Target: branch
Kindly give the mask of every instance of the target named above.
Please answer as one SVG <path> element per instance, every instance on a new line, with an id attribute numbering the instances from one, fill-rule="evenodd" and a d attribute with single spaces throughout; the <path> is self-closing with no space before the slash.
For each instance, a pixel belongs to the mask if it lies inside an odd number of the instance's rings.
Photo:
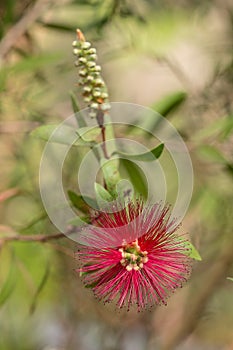
<path id="1" fill-rule="evenodd" d="M 16 24 L 12 27 L 9 30 L 3 38 L 0 43 L 0 64 L 13 46 L 14 47 L 17 42 L 21 36 L 25 34 L 31 25 L 51 6 L 57 3 L 57 1 L 55 0 L 38 0 L 33 6 L 28 9 L 24 16 L 22 16 Z M 59 2 L 59 5 L 63 5 L 68 1 L 66 0 L 61 1 L 63 2 Z"/>
<path id="2" fill-rule="evenodd" d="M 4 244 L 6 242 L 12 241 L 31 242 L 40 242 L 44 243 L 49 241 L 51 240 L 55 240 L 67 237 L 62 233 L 54 233 L 56 234 L 44 235 L 46 234 L 30 235 L 12 234 L 8 236 L 4 236 L 0 237 L 0 244 Z"/>
<path id="3" fill-rule="evenodd" d="M 15 188 L 11 188 L 6 190 L 5 191 L 0 193 L 0 202 L 3 202 L 8 199 L 14 196 L 19 193 L 19 189 Z"/>
<path id="4" fill-rule="evenodd" d="M 46 243 L 51 241 L 60 239 L 68 237 L 65 234 L 61 233 L 56 233 L 54 234 L 47 235 L 43 234 L 33 235 L 12 234 L 11 234 L 7 236 L 0 236 L 0 249 L 5 243 L 10 242 L 18 241 L 23 242 L 33 242 Z M 74 251 L 62 245 L 57 244 L 51 242 L 53 248 L 73 258 L 74 258 Z"/>

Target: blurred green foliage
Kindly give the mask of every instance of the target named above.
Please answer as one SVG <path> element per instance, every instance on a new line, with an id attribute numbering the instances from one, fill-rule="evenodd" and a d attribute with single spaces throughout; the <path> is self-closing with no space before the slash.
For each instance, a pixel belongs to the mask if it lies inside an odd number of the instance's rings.
<path id="1" fill-rule="evenodd" d="M 226 278 L 233 275 L 233 259 L 228 249 L 233 248 L 232 228 L 233 185 L 233 58 L 232 54 L 233 8 L 230 1 L 187 1 L 123 0 L 85 1 L 78 0 L 50 1 L 11 0 L 0 3 L 0 66 L 0 147 L 1 151 L 0 196 L 0 350 L 53 349 L 129 349 L 136 332 L 145 340 L 140 349 L 151 349 L 167 341 L 172 349 L 189 335 L 189 343 L 183 342 L 184 349 L 213 348 L 231 348 L 233 341 L 232 332 L 233 322 L 232 283 Z M 192 158 L 195 176 L 195 182 L 192 202 L 183 224 L 184 230 L 189 232 L 203 259 L 194 268 L 191 280 L 184 289 L 171 298 L 167 308 L 156 309 L 151 313 L 127 315 L 124 311 L 112 317 L 115 310 L 96 301 L 89 290 L 84 290 L 78 276 L 74 271 L 77 265 L 73 255 L 77 248 L 74 242 L 65 238 L 43 242 L 4 241 L 4 236 L 50 234 L 57 231 L 49 220 L 41 202 L 38 183 L 39 164 L 45 143 L 39 139 L 29 136 L 36 127 L 59 123 L 72 113 L 69 90 L 76 91 L 77 76 L 74 69 L 71 44 L 74 38 L 76 27 L 81 27 L 89 41 L 94 42 L 97 47 L 105 79 L 110 89 L 112 101 L 127 101 L 150 106 L 158 111 L 171 121 L 185 140 Z M 75 146 L 66 161 L 63 177 L 64 185 L 69 192 L 69 198 L 73 203 L 81 199 L 71 194 L 77 192 L 76 171 L 87 149 Z M 131 161 L 121 160 L 120 170 L 141 194 L 147 195 L 146 180 L 141 170 Z M 168 200 L 173 204 L 178 182 L 174 167 L 165 151 L 161 158 L 161 163 L 166 171 L 167 182 L 171 184 L 168 190 Z M 38 5 L 38 14 L 28 27 L 22 19 Z M 132 135 L 152 149 L 156 144 L 146 135 Z M 13 40 L 8 51 L 3 51 L 5 40 Z M 146 120 L 146 124 L 152 131 L 156 126 L 153 120 Z M 21 21 L 24 30 L 19 37 L 17 24 Z M 179 310 L 187 310 L 187 304 L 189 312 L 185 312 L 182 320 Z M 120 135 L 126 131 L 116 129 L 116 133 Z M 171 328 L 169 320 L 174 321 Z"/>

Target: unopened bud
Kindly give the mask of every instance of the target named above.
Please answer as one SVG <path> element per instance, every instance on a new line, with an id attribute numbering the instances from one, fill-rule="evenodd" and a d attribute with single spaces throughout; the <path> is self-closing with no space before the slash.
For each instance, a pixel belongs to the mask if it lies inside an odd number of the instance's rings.
<path id="1" fill-rule="evenodd" d="M 99 78 L 97 78 L 94 82 L 95 86 L 103 86 L 104 84 L 103 80 Z"/>
<path id="2" fill-rule="evenodd" d="M 97 64 L 93 61 L 89 61 L 88 63 L 87 61 L 87 66 L 90 68 L 94 68 L 96 65 Z"/>
<path id="3" fill-rule="evenodd" d="M 94 77 L 90 75 L 88 75 L 86 79 L 87 79 L 88 82 L 92 82 L 94 79 Z"/>
<path id="4" fill-rule="evenodd" d="M 84 57 L 80 57 L 78 61 L 83 64 L 85 64 L 87 61 L 88 60 Z"/>
<path id="5" fill-rule="evenodd" d="M 86 86 L 82 89 L 86 92 L 91 92 L 91 87 L 87 86 Z"/>
<path id="6" fill-rule="evenodd" d="M 109 97 L 108 94 L 109 93 L 103 92 L 101 95 L 102 98 L 105 99 Z"/>
<path id="7" fill-rule="evenodd" d="M 100 72 L 101 71 L 101 67 L 98 65 L 96 65 L 94 71 L 96 72 Z"/>
<path id="8" fill-rule="evenodd" d="M 98 103 L 94 103 L 96 102 L 92 103 L 90 107 L 94 109 L 98 109 Z"/>
<path id="9" fill-rule="evenodd" d="M 75 55 L 79 55 L 81 51 L 82 50 L 80 50 L 76 48 L 73 49 L 73 54 Z"/>
<path id="10" fill-rule="evenodd" d="M 91 55 L 94 54 L 96 54 L 96 49 L 94 48 L 90 48 L 87 53 Z"/>
<path id="11" fill-rule="evenodd" d="M 88 57 L 92 60 L 97 60 L 97 55 L 95 54 L 93 54 Z"/>
<path id="12" fill-rule="evenodd" d="M 78 40 L 80 41 L 78 42 L 85 42 L 86 40 L 85 41 L 85 36 L 84 35 L 80 29 L 77 29 L 76 31 Z"/>
<path id="13" fill-rule="evenodd" d="M 87 103 L 91 102 L 92 98 L 89 96 L 84 98 L 84 102 L 88 102 Z"/>
<path id="14" fill-rule="evenodd" d="M 79 75 L 84 77 L 85 76 L 87 75 L 87 71 L 88 70 L 84 69 L 79 71 Z"/>
<path id="15" fill-rule="evenodd" d="M 87 48 L 88 50 L 91 46 L 91 43 L 86 41 L 87 42 L 81 42 L 81 47 L 86 50 Z"/>
<path id="16" fill-rule="evenodd" d="M 101 92 L 99 91 L 94 91 L 93 94 L 94 97 L 100 97 L 101 96 Z"/>

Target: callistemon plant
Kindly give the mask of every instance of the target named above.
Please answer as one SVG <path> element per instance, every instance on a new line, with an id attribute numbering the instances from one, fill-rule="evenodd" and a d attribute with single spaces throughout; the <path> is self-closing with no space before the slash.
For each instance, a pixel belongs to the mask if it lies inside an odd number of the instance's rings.
<path id="1" fill-rule="evenodd" d="M 95 184 L 97 200 L 102 196 L 109 204 L 90 213 L 90 224 L 82 228 L 81 236 L 82 240 L 77 255 L 80 266 L 77 270 L 80 274 L 85 286 L 92 289 L 96 297 L 106 302 L 114 301 L 119 308 L 125 307 L 129 310 L 134 304 L 139 311 L 155 304 L 165 304 L 169 294 L 182 285 L 187 279 L 190 272 L 191 258 L 195 249 L 185 236 L 181 236 L 177 233 L 178 227 L 176 220 L 171 218 L 169 207 L 157 203 L 145 204 L 142 198 L 136 194 L 134 199 L 128 197 L 123 193 L 116 192 L 116 187 L 121 179 L 118 166 L 118 161 L 114 158 L 105 145 L 109 135 L 114 139 L 114 135 L 110 121 L 110 107 L 106 85 L 100 74 L 101 68 L 96 62 L 96 50 L 85 38 L 81 31 L 77 29 L 77 39 L 73 43 L 73 51 L 76 58 L 75 65 L 78 69 L 79 75 L 79 83 L 84 99 L 90 110 L 89 117 L 95 118 L 102 134 L 102 149 L 105 151 L 99 154 L 100 165 L 103 175 L 103 185 Z M 164 145 L 160 145 L 154 150 L 157 157 L 161 154 Z"/>
<path id="2" fill-rule="evenodd" d="M 176 222 L 170 218 L 168 207 L 162 207 L 158 204 L 145 206 L 141 200 L 130 202 L 123 208 L 114 207 L 112 212 L 100 212 L 97 219 L 93 218 L 93 226 L 86 231 L 87 236 L 86 241 L 89 245 L 82 246 L 77 254 L 83 266 L 78 270 L 81 274 L 85 285 L 92 288 L 95 295 L 105 302 L 116 301 L 117 306 L 121 308 L 125 305 L 128 309 L 135 304 L 139 311 L 146 307 L 156 304 L 165 304 L 168 295 L 185 282 L 190 272 L 190 258 L 187 254 L 188 249 L 185 239 L 178 236 Z"/>

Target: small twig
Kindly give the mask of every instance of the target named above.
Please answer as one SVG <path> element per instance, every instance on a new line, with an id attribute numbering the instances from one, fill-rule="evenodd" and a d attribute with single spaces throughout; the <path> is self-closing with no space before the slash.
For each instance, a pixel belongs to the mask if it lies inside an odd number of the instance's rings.
<path id="1" fill-rule="evenodd" d="M 104 155 L 106 159 L 110 159 L 109 158 L 106 147 L 106 137 L 105 133 L 106 129 L 104 123 L 104 114 L 102 110 L 101 112 L 100 108 L 97 113 L 97 116 L 96 116 L 98 124 L 101 129 L 102 143 L 102 147 Z"/>
<path id="2" fill-rule="evenodd" d="M 0 193 L 0 202 L 2 202 L 14 196 L 19 193 L 19 189 L 17 188 L 12 188 L 5 190 L 6 191 Z"/>
<path id="3" fill-rule="evenodd" d="M 102 142 L 102 147 L 104 155 L 106 159 L 110 159 L 109 158 L 106 147 L 106 139 L 105 132 L 106 130 L 104 124 L 101 128 Z"/>
<path id="4" fill-rule="evenodd" d="M 54 0 L 38 0 L 32 7 L 31 6 L 22 18 L 11 28 L 10 29 L 3 38 L 0 43 L 0 61 L 3 60 L 8 53 L 12 47 L 14 47 L 17 42 L 21 36 L 25 34 L 25 33 L 34 22 L 52 5 L 56 3 L 56 1 Z"/>
<path id="5" fill-rule="evenodd" d="M 13 242 L 17 241 L 22 242 L 29 242 L 46 243 L 50 243 L 51 246 L 56 250 L 63 253 L 68 256 L 74 258 L 74 251 L 62 245 L 51 242 L 59 239 L 66 238 L 68 237 L 64 234 L 62 233 L 58 233 L 47 235 L 43 234 L 33 235 L 24 235 L 20 234 L 16 233 L 18 234 L 12 234 L 5 236 L 1 236 L 0 234 L 0 248 L 2 248 L 6 242 Z"/>
<path id="6" fill-rule="evenodd" d="M 0 236 L 0 242 L 4 243 L 7 242 L 13 241 L 30 242 L 40 242 L 44 243 L 49 241 L 51 240 L 65 238 L 66 236 L 62 233 L 56 233 L 54 234 L 46 235 L 44 234 L 30 235 L 12 234 L 8 236 Z"/>
<path id="7" fill-rule="evenodd" d="M 27 31 L 30 26 L 44 11 L 48 6 L 50 2 L 51 1 L 45 0 L 39 0 L 30 8 L 28 10 L 24 16 L 7 32 L 5 36 L 0 43 L 0 56 L 2 59 L 6 56 L 9 51 L 16 43 L 21 36 Z"/>

